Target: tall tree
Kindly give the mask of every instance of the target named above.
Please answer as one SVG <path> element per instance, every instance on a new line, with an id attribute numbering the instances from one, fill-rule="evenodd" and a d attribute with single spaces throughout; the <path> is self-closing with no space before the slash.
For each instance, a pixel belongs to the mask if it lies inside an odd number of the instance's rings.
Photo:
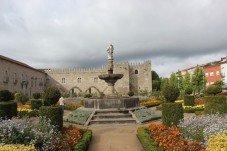
<path id="1" fill-rule="evenodd" d="M 191 77 L 188 71 L 185 73 L 185 75 L 183 81 L 183 88 L 184 90 L 189 87 L 191 87 Z"/>
<path id="2" fill-rule="evenodd" d="M 167 78 L 162 78 L 161 81 L 160 89 L 163 90 L 169 83 L 169 79 Z"/>
<path id="3" fill-rule="evenodd" d="M 197 66 L 198 67 L 194 70 L 192 78 L 192 86 L 195 93 L 200 94 L 201 91 L 205 89 L 206 80 L 204 71 L 203 70 L 201 67 Z"/>
<path id="4" fill-rule="evenodd" d="M 177 77 L 175 73 L 172 73 L 170 76 L 169 83 L 175 87 L 178 88 L 178 81 Z"/>
<path id="5" fill-rule="evenodd" d="M 159 76 L 156 72 L 152 70 L 152 90 L 155 91 L 159 91 L 160 90 L 160 86 L 161 82 Z"/>
<path id="6" fill-rule="evenodd" d="M 178 86 L 179 90 L 183 90 L 183 77 L 181 71 L 178 71 L 177 74 Z"/>

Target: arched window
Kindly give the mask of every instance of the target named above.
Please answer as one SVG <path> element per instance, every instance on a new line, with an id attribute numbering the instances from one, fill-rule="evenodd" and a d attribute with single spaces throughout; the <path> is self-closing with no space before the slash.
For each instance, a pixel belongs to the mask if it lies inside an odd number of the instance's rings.
<path id="1" fill-rule="evenodd" d="M 138 70 L 136 68 L 135 73 L 136 74 L 138 74 Z"/>

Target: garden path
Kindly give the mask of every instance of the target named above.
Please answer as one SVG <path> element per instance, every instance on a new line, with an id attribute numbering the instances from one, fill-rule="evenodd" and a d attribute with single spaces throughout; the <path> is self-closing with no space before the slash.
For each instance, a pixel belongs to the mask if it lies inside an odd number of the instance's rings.
<path id="1" fill-rule="evenodd" d="M 141 126 L 147 126 L 151 123 L 161 123 L 161 119 L 139 125 L 122 125 L 118 126 L 114 125 L 110 126 L 92 126 L 87 128 L 92 129 L 92 140 L 90 145 L 88 151 L 144 151 L 144 150 L 138 139 L 136 135 L 137 133 L 137 128 Z M 194 115 L 194 113 L 186 113 L 185 112 L 184 117 L 186 119 Z M 155 107 L 149 108 L 157 113 L 161 113 L 161 111 L 157 111 Z M 71 112 L 66 110 L 64 114 L 65 115 L 70 113 Z M 75 126 L 82 128 L 86 128 L 85 127 L 78 125 Z M 69 123 L 64 123 L 65 126 Z"/>

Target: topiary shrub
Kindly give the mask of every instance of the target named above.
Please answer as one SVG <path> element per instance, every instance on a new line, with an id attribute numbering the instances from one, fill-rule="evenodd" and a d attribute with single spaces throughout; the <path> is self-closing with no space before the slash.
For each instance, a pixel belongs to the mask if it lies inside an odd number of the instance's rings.
<path id="1" fill-rule="evenodd" d="M 185 90 L 185 94 L 188 95 L 192 94 L 193 90 L 191 87 L 187 87 Z"/>
<path id="2" fill-rule="evenodd" d="M 22 96 L 22 94 L 18 92 L 14 94 L 15 99 L 17 102 L 21 102 Z"/>
<path id="3" fill-rule="evenodd" d="M 36 99 L 40 99 L 41 98 L 41 94 L 39 93 L 33 93 L 33 98 Z"/>
<path id="4" fill-rule="evenodd" d="M 49 122 L 53 125 L 57 126 L 59 130 L 62 130 L 63 126 L 63 113 L 61 107 L 53 106 L 43 106 L 39 108 L 40 114 L 40 116 L 44 116 L 49 119 L 50 119 L 51 122 Z"/>
<path id="5" fill-rule="evenodd" d="M 217 112 L 222 114 L 223 113 L 227 113 L 227 108 L 226 97 L 224 96 L 208 96 L 204 98 L 205 100 L 205 111 L 204 109 L 205 114 L 212 114 Z"/>
<path id="6" fill-rule="evenodd" d="M 17 103 L 12 101 L 8 102 L 0 102 L 0 110 L 4 111 L 5 114 L 7 119 L 11 119 L 13 116 L 17 116 Z"/>
<path id="7" fill-rule="evenodd" d="M 195 104 L 195 100 L 194 102 L 195 98 L 196 97 L 189 95 L 185 95 L 184 98 L 184 106 L 194 106 Z"/>
<path id="8" fill-rule="evenodd" d="M 175 125 L 176 126 L 178 125 L 180 120 L 184 118 L 183 109 L 182 104 L 180 103 L 163 103 L 162 106 L 162 121 L 163 125 L 167 126 L 171 126 Z"/>
<path id="9" fill-rule="evenodd" d="M 49 87 L 45 89 L 44 92 L 44 104 L 47 105 L 55 105 L 58 101 L 61 96 L 60 90 L 56 87 Z"/>
<path id="10" fill-rule="evenodd" d="M 133 91 L 129 91 L 128 94 L 128 96 L 131 96 L 129 97 L 134 96 L 134 92 Z"/>
<path id="11" fill-rule="evenodd" d="M 163 91 L 163 95 L 168 102 L 170 102 L 174 103 L 175 101 L 178 97 L 180 93 L 179 89 L 172 85 L 168 85 L 164 87 Z"/>
<path id="12" fill-rule="evenodd" d="M 6 115 L 4 111 L 5 110 L 0 110 L 0 118 L 4 118 Z"/>
<path id="13" fill-rule="evenodd" d="M 222 90 L 221 86 L 217 85 L 210 85 L 207 89 L 206 91 L 208 93 L 206 94 L 215 95 L 222 92 Z"/>
<path id="14" fill-rule="evenodd" d="M 42 105 L 42 100 L 34 99 L 32 99 L 31 102 L 31 109 L 33 110 L 37 109 L 35 110 L 39 110 L 39 109 Z"/>
<path id="15" fill-rule="evenodd" d="M 6 90 L 1 90 L 0 93 L 0 102 L 6 102 L 12 100 L 12 93 L 10 91 Z"/>

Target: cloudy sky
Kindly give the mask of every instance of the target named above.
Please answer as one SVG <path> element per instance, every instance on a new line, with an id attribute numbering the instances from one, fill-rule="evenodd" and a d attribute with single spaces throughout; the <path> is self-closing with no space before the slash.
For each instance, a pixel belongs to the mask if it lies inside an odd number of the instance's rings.
<path id="1" fill-rule="evenodd" d="M 142 62 L 145 60 L 151 60 L 153 69 L 161 76 L 168 76 L 179 69 L 183 69 L 212 61 L 219 60 L 227 55 L 227 0 L 0 0 L 0 54 L 5 56 L 25 63 L 37 68 L 61 68 L 100 67 L 106 64 L 107 54 L 106 50 L 109 44 L 114 44 L 114 57 L 115 61 Z"/>

